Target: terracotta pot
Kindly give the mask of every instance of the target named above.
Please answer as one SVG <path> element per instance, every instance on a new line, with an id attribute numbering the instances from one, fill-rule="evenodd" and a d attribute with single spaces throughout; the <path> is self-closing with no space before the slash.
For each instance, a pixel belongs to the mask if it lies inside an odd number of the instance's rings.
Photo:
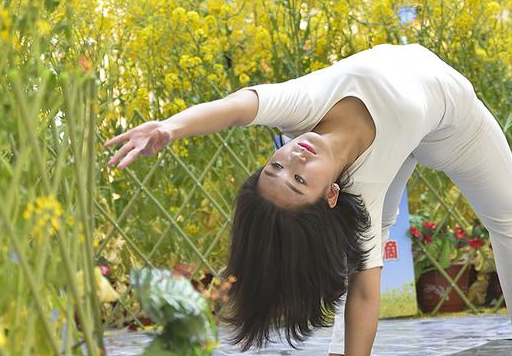
<path id="1" fill-rule="evenodd" d="M 416 285 L 417 296 L 420 309 L 424 312 L 432 312 L 441 299 L 445 291 L 450 285 L 446 279 L 437 271 L 430 271 L 421 275 Z M 439 312 L 454 312 L 464 310 L 465 304 L 455 290 L 452 288 L 447 298 L 440 307 Z M 469 284 L 469 273 L 470 269 L 468 266 L 457 282 L 457 285 L 462 292 L 466 295 Z M 444 270 L 453 280 L 465 264 L 453 264 Z"/>

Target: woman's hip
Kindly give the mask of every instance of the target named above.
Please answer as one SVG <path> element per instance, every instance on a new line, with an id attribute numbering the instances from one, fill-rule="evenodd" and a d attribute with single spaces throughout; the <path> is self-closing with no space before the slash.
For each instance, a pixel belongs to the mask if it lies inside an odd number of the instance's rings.
<path id="1" fill-rule="evenodd" d="M 426 136 L 412 152 L 413 156 L 422 164 L 433 169 L 443 171 L 452 170 L 463 164 L 467 164 L 472 161 L 477 164 L 480 149 L 490 149 L 486 146 L 489 140 L 496 140 L 500 141 L 500 149 L 510 151 L 504 135 L 496 119 L 480 99 L 476 98 L 471 104 L 472 108 L 465 117 L 458 121 L 458 123 L 451 128 L 449 135 L 437 136 L 435 134 Z"/>

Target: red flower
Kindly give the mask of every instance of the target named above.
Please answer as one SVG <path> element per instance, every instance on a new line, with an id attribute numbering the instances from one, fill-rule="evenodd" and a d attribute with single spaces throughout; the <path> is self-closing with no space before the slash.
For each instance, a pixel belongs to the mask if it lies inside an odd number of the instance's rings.
<path id="1" fill-rule="evenodd" d="M 453 234 L 459 239 L 464 239 L 467 235 L 465 231 L 460 227 L 455 227 L 453 231 Z"/>
<path id="2" fill-rule="evenodd" d="M 424 237 L 424 241 L 428 242 L 426 243 L 431 243 L 432 241 L 432 236 L 428 233 L 424 233 L 423 236 Z"/>
<path id="3" fill-rule="evenodd" d="M 108 266 L 101 264 L 100 263 L 99 267 L 101 271 L 103 276 L 108 277 L 110 273 L 108 272 L 110 272 Z"/>
<path id="4" fill-rule="evenodd" d="M 414 227 L 412 227 L 411 226 L 410 231 L 413 237 L 418 238 L 422 235 L 421 234 L 418 228 Z"/>
<path id="5" fill-rule="evenodd" d="M 468 243 L 472 248 L 477 249 L 481 248 L 484 244 L 483 240 L 475 237 L 468 240 Z"/>
<path id="6" fill-rule="evenodd" d="M 428 220 L 423 223 L 423 227 L 434 230 L 434 228 L 435 230 L 437 226 L 436 224 Z"/>

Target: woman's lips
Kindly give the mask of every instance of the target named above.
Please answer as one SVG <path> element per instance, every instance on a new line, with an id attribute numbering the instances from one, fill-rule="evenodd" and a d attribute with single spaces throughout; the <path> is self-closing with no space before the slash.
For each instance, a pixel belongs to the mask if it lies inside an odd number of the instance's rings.
<path id="1" fill-rule="evenodd" d="M 308 143 L 300 142 L 302 143 L 298 143 L 298 145 L 304 148 L 310 152 L 316 155 L 316 151 L 312 148 L 313 147 L 307 144 Z"/>

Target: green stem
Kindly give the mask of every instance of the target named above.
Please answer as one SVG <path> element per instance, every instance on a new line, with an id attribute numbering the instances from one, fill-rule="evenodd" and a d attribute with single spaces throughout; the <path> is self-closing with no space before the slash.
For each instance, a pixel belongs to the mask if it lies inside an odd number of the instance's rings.
<path id="1" fill-rule="evenodd" d="M 2 216 L 7 232 L 11 236 L 11 240 L 15 253 L 16 253 L 24 275 L 27 280 L 28 285 L 33 295 L 37 310 L 41 318 L 44 330 L 51 348 L 57 356 L 59 353 L 59 346 L 57 341 L 46 316 L 40 294 L 33 276 L 23 253 L 20 243 L 16 237 L 14 229 L 9 220 L 9 216 L 4 206 L 0 203 L 0 215 Z"/>
<path id="2" fill-rule="evenodd" d="M 88 147 L 87 151 L 89 160 L 87 166 L 88 174 L 88 200 L 87 198 L 88 206 L 89 240 L 86 246 L 87 254 L 86 260 L 88 264 L 88 268 L 92 272 L 91 281 L 93 288 L 92 296 L 94 319 L 96 331 L 97 343 L 101 350 L 105 349 L 103 337 L 103 332 L 101 312 L 98 296 L 96 290 L 93 261 L 94 255 L 94 251 L 93 247 L 94 239 L 93 234 L 95 230 L 94 221 L 94 201 L 95 181 L 94 177 L 95 167 L 95 158 L 96 156 L 94 150 L 96 126 L 96 118 L 94 106 L 94 100 L 96 96 L 96 88 L 94 78 L 88 78 L 90 79 L 86 82 L 88 90 L 89 96 L 87 100 L 89 113 L 88 128 Z"/>
<path id="3" fill-rule="evenodd" d="M 92 243 L 93 243 L 91 227 L 88 221 L 89 218 L 87 212 L 86 204 L 85 183 L 82 178 L 82 171 L 80 163 L 80 156 L 78 149 L 76 126 L 74 115 L 74 106 L 70 103 L 74 103 L 75 95 L 70 95 L 68 81 L 64 81 L 64 91 L 66 96 L 67 116 L 70 131 L 69 135 L 71 142 L 71 146 L 74 156 L 74 165 L 75 177 L 77 181 L 78 193 L 78 207 L 80 219 L 83 223 L 85 230 L 85 235 L 86 239 L 85 246 L 86 254 L 84 275 L 88 275 L 91 289 L 90 296 L 96 320 L 99 307 L 96 292 L 97 288 L 94 275 Z M 86 326 L 86 338 L 91 338 L 91 332 L 90 327 L 86 321 L 81 315 L 81 320 Z M 97 355 L 95 346 L 90 350 L 94 356 Z M 88 345 L 92 345 L 92 339 L 89 339 Z M 102 329 L 97 330 L 99 333 Z M 84 283 L 84 290 L 86 289 Z"/>

